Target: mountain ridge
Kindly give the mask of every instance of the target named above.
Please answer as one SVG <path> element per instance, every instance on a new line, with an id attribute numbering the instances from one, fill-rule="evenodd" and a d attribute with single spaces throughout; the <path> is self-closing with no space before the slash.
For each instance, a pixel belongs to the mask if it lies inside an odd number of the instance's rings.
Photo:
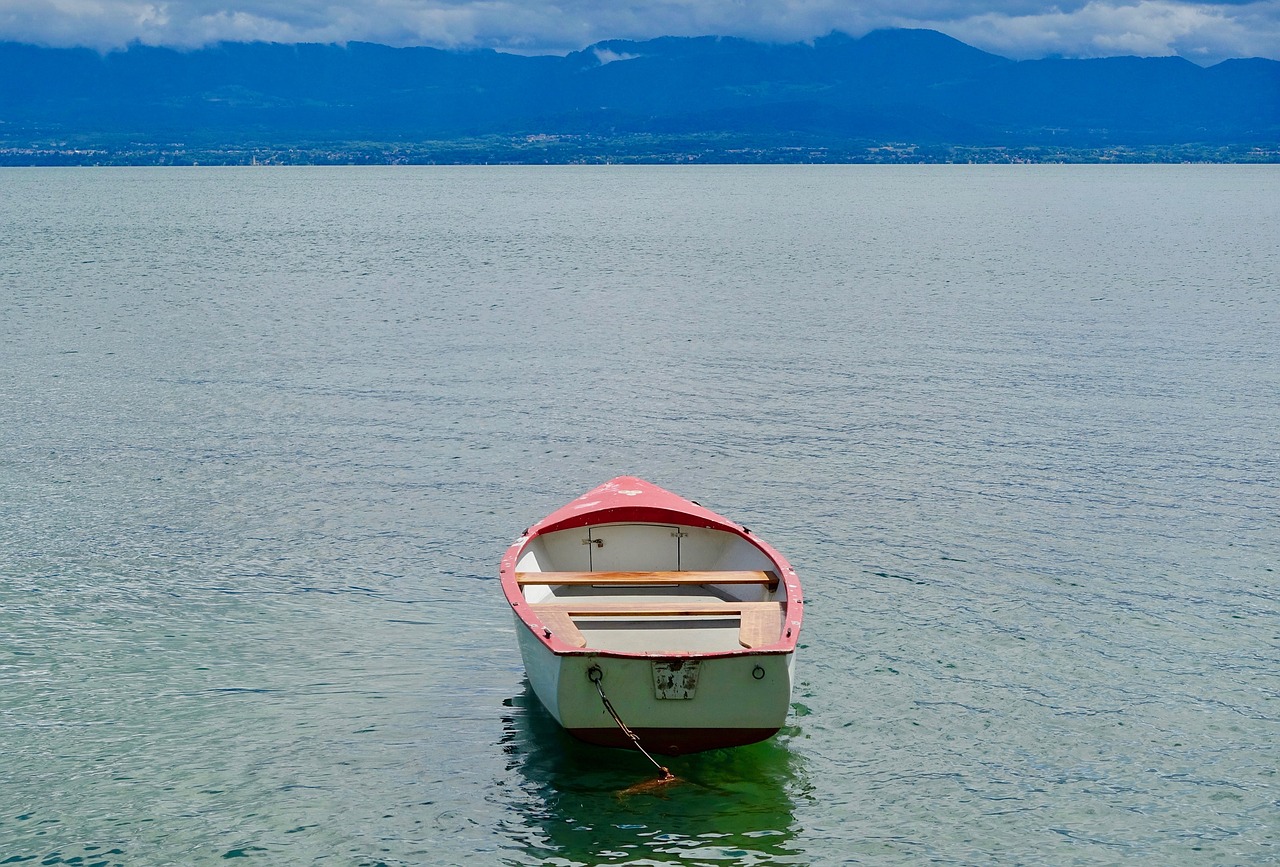
<path id="1" fill-rule="evenodd" d="M 369 43 L 322 44 L 224 43 L 189 51 L 136 45 L 108 54 L 0 42 L 0 149 L 9 163 L 59 142 L 102 152 L 163 141 L 207 151 L 361 142 L 399 146 L 525 139 L 562 142 L 552 161 L 574 161 L 572 137 L 587 137 L 590 154 L 635 155 L 636 136 L 714 141 L 721 152 L 758 152 L 761 146 L 853 155 L 890 144 L 907 148 L 1159 148 L 1195 146 L 1280 151 L 1280 62 L 1255 58 L 1230 59 L 1205 68 L 1178 57 L 1014 60 L 985 52 L 933 30 L 881 30 L 857 38 L 836 32 L 808 43 L 774 44 L 729 37 L 664 37 L 648 41 L 607 40 L 564 56 L 518 56 L 487 50 L 456 52 L 424 47 L 396 48 Z M 467 146 L 468 161 L 487 161 L 484 145 Z"/>

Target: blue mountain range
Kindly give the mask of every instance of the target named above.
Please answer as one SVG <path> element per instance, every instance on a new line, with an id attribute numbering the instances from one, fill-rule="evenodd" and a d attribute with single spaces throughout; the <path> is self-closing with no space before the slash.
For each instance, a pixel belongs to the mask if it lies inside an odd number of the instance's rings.
<path id="1" fill-rule="evenodd" d="M 1205 68 L 1178 57 L 1012 61 L 928 30 L 882 30 L 857 39 L 838 33 L 804 44 L 771 44 L 715 37 L 603 42 L 567 56 L 519 56 L 489 51 L 464 52 L 371 45 L 228 43 L 187 51 L 137 45 L 111 53 L 0 43 L 0 145 L 14 146 L 55 139 L 83 142 L 176 141 L 207 147 L 257 143 L 460 140 L 488 137 L 585 137 L 598 142 L 636 136 L 679 138 L 713 136 L 723 143 L 769 141 L 803 145 L 888 142 L 982 147 L 1050 145 L 1088 148 L 1195 144 L 1276 146 L 1280 139 L 1280 61 L 1233 59 Z"/>

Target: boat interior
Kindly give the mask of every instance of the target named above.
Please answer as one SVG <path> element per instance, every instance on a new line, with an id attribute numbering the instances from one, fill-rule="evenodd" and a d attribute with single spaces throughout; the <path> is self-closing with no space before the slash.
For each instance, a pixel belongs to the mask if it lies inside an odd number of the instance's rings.
<path id="1" fill-rule="evenodd" d="M 620 652 L 719 652 L 764 646 L 779 640 L 786 592 L 774 563 L 758 548 L 739 536 L 720 530 L 672 525 L 626 523 L 597 525 L 536 536 L 522 552 L 516 564 L 516 579 L 526 600 L 547 631 L 575 647 Z"/>

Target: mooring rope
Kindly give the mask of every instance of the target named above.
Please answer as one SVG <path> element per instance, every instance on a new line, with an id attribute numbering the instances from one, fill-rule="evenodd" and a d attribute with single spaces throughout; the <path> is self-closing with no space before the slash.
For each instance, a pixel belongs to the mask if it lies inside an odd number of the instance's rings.
<path id="1" fill-rule="evenodd" d="M 605 693 L 602 686 L 603 672 L 599 666 L 593 665 L 587 670 L 588 677 L 595 686 L 602 700 L 604 707 L 625 735 L 633 742 L 635 746 L 659 771 L 663 782 L 676 780 L 675 775 L 655 760 L 641 744 L 639 738 L 623 721 L 617 713 Z"/>

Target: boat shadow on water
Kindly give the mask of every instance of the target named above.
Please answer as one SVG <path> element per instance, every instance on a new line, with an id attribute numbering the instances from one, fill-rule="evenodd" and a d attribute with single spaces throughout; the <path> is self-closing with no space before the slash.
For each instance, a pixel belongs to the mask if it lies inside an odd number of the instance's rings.
<path id="1" fill-rule="evenodd" d="M 526 681 L 522 693 L 504 701 L 502 749 L 507 755 L 506 774 L 494 796 L 514 818 L 509 834 L 534 864 L 554 856 L 570 863 L 626 863 L 646 859 L 703 860 L 711 857 L 721 863 L 794 858 L 795 803 L 809 796 L 802 760 L 786 746 L 796 730 L 786 727 L 773 739 L 753 745 L 675 757 L 656 756 L 677 778 L 663 783 L 653 765 L 638 751 L 598 747 L 576 740 L 554 721 Z"/>

